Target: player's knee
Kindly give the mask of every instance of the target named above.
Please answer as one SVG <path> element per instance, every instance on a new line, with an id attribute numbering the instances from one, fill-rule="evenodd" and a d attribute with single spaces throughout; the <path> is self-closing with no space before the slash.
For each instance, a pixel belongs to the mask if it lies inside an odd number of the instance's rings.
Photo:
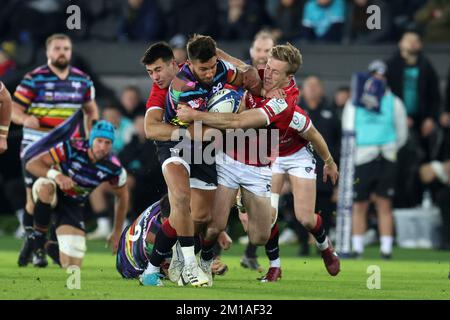
<path id="1" fill-rule="evenodd" d="M 49 203 L 52 201 L 56 191 L 54 185 L 50 183 L 44 183 L 39 187 L 38 194 L 39 200 L 43 201 L 41 202 Z"/>
<path id="2" fill-rule="evenodd" d="M 208 214 L 203 214 L 205 215 L 192 216 L 192 219 L 195 224 L 207 224 L 210 220 L 210 215 Z"/>
<path id="3" fill-rule="evenodd" d="M 268 241 L 270 236 L 270 232 L 269 234 L 258 233 L 258 234 L 249 235 L 249 240 L 252 244 L 257 246 L 261 246 L 265 245 Z"/>

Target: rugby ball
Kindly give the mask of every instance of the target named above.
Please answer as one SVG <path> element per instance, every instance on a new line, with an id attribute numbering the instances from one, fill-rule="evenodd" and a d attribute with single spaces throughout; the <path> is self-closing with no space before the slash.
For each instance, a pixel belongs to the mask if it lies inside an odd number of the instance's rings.
<path id="1" fill-rule="evenodd" d="M 234 113 L 238 111 L 242 96 L 239 92 L 231 89 L 222 89 L 216 93 L 208 100 L 207 107 L 208 112 Z"/>

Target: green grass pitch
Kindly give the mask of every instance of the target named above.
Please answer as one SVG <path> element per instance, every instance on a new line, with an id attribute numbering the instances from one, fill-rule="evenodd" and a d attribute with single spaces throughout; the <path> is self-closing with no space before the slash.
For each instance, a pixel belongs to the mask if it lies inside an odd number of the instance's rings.
<path id="1" fill-rule="evenodd" d="M 81 290 L 69 290 L 65 285 L 69 276 L 65 271 L 50 263 L 46 269 L 38 269 L 31 266 L 20 268 L 15 264 L 21 241 L 3 235 L 0 239 L 0 299 L 154 299 L 205 300 L 248 299 L 252 300 L 303 299 L 450 299 L 450 279 L 448 279 L 450 256 L 449 252 L 426 250 L 417 250 L 395 249 L 393 261 L 383 261 L 378 258 L 378 247 L 368 248 L 364 260 L 341 260 L 341 273 L 336 277 L 331 277 L 327 273 L 318 254 L 308 258 L 296 257 L 297 246 L 281 246 L 283 277 L 278 283 L 260 283 L 255 280 L 259 273 L 241 268 L 238 262 L 244 247 L 237 245 L 223 254 L 223 261 L 228 264 L 229 270 L 226 275 L 215 278 L 214 286 L 210 288 L 179 287 L 165 280 L 165 287 L 141 287 L 136 280 L 123 280 L 115 269 L 115 259 L 100 241 L 88 241 L 88 250 L 81 273 Z M 380 267 L 381 289 L 367 289 L 367 282 L 371 274 L 366 271 L 371 264 Z M 268 264 L 264 258 L 263 248 L 258 249 L 261 264 L 267 268 Z"/>

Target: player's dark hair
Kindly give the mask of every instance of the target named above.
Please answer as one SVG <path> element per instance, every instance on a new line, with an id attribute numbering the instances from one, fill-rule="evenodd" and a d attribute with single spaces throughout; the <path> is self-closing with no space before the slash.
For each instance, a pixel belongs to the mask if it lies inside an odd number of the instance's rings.
<path id="1" fill-rule="evenodd" d="M 160 201 L 161 216 L 164 218 L 168 218 L 170 214 L 170 204 L 168 194 L 165 194 L 160 200 Z"/>
<path id="2" fill-rule="evenodd" d="M 200 35 L 195 33 L 189 40 L 187 45 L 187 49 L 188 59 L 192 61 L 194 60 L 198 60 L 203 63 L 209 60 L 216 55 L 216 50 L 217 46 L 215 41 L 209 36 Z"/>
<path id="3" fill-rule="evenodd" d="M 150 46 L 146 51 L 141 59 L 141 63 L 144 65 L 152 64 L 153 63 L 159 59 L 161 59 L 165 62 L 168 62 L 174 59 L 173 51 L 172 50 L 170 46 L 165 42 L 157 42 Z"/>

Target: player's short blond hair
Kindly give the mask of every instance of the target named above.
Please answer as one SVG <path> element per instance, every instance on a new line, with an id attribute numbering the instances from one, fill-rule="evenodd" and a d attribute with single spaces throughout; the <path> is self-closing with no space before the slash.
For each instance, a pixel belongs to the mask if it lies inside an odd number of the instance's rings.
<path id="1" fill-rule="evenodd" d="M 283 61 L 288 63 L 288 68 L 286 72 L 289 75 L 294 75 L 301 66 L 303 62 L 302 56 L 299 50 L 288 42 L 285 43 L 287 44 L 274 46 L 270 51 L 270 57 L 278 60 Z"/>
<path id="2" fill-rule="evenodd" d="M 72 43 L 71 39 L 68 35 L 61 33 L 55 33 L 57 34 L 53 34 L 46 39 L 46 49 L 48 49 L 52 41 L 57 40 L 67 40 L 71 43 Z"/>

